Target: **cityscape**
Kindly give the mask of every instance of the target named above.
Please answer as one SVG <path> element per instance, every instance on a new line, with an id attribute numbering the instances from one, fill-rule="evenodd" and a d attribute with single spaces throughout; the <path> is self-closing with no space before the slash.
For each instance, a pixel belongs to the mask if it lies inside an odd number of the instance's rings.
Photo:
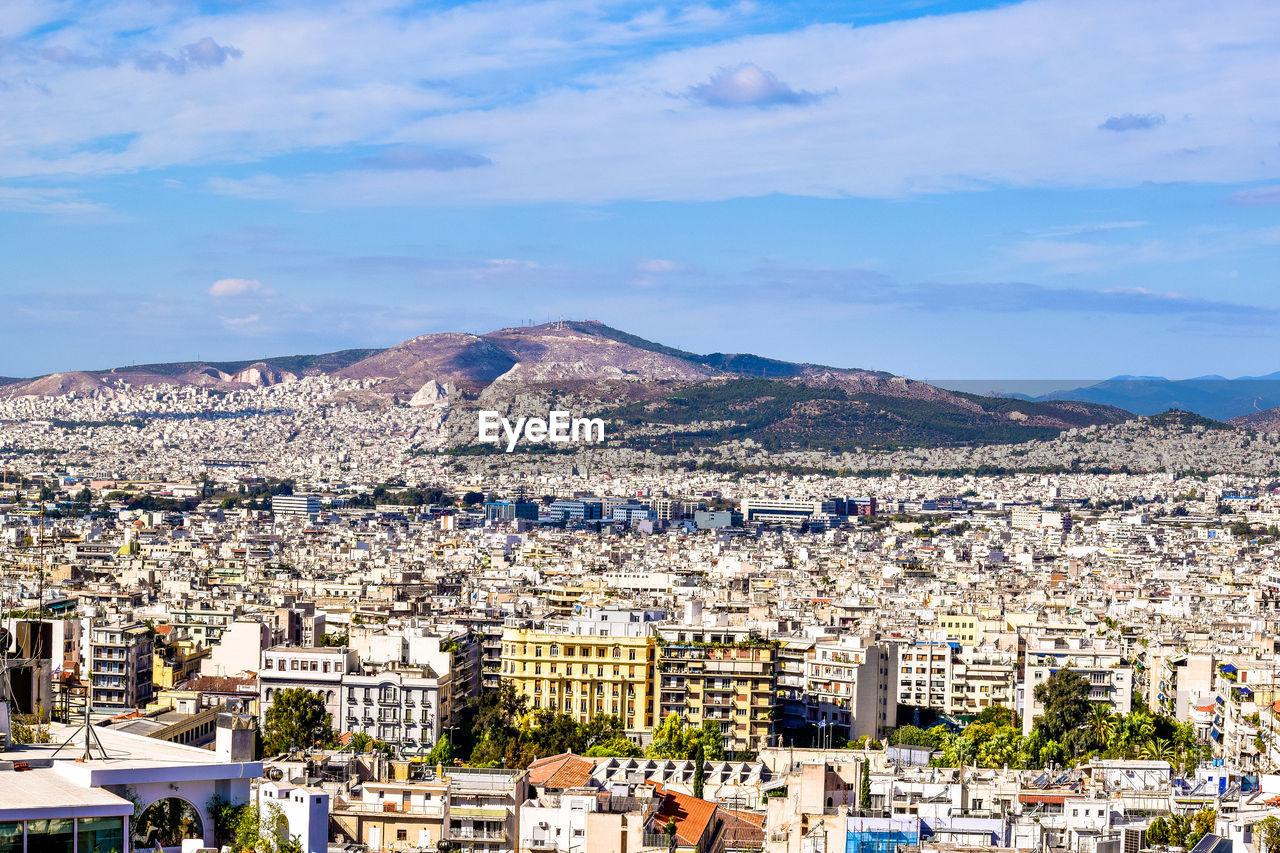
<path id="1" fill-rule="evenodd" d="M 1276 335 L 1280 8 L 1261 2 L 1215 8 L 1183 2 L 662 2 L 539 0 L 17 3 L 0 8 L 0 187 L 7 347 L 0 352 L 0 853 L 1280 853 L 1280 371 Z"/>

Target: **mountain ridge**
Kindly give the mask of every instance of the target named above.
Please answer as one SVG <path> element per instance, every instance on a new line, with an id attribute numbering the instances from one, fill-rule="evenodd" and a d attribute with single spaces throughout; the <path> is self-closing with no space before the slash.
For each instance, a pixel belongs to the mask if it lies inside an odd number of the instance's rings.
<path id="1" fill-rule="evenodd" d="M 194 386 L 224 392 L 286 385 L 305 376 L 329 376 L 340 380 L 331 401 L 368 407 L 407 406 L 436 411 L 450 447 L 475 445 L 477 410 L 494 409 L 506 414 L 543 415 L 553 407 L 609 418 L 616 440 L 633 447 L 673 448 L 749 440 L 767 447 L 809 447 L 827 449 L 860 446 L 990 443 L 1052 437 L 1065 429 L 1128 419 L 1128 411 L 1081 401 L 1026 401 L 955 392 L 885 372 L 777 360 L 749 353 L 699 354 L 658 343 L 595 321 L 559 321 L 537 326 L 508 327 L 483 334 L 444 332 L 418 336 L 386 348 L 227 362 L 178 362 L 99 371 L 67 371 L 0 387 L 0 396 L 77 395 L 116 397 L 142 385 Z"/>

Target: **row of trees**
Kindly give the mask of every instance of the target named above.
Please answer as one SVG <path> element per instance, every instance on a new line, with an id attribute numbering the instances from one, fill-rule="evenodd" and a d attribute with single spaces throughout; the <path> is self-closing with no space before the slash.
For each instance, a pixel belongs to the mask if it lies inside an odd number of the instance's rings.
<path id="1" fill-rule="evenodd" d="M 657 728 L 646 752 L 628 738 L 622 722 L 614 715 L 600 715 L 585 724 L 568 715 L 545 709 L 530 709 L 526 698 L 509 683 L 468 701 L 459 717 L 468 722 L 437 741 L 427 759 L 432 763 L 450 764 L 456 760 L 478 766 L 524 767 L 537 759 L 570 751 L 592 757 L 642 757 L 715 761 L 726 758 L 720 726 L 710 720 L 699 727 L 688 727 L 679 715 L 669 715 Z M 263 748 L 267 755 L 302 749 L 336 747 L 338 739 L 320 696 L 303 688 L 290 688 L 277 693 L 263 720 Z M 360 732 L 351 739 L 350 747 L 357 751 L 390 750 L 389 746 Z"/>
<path id="2" fill-rule="evenodd" d="M 679 716 L 672 714 L 659 725 L 646 753 L 627 737 L 623 723 L 614 715 L 600 715 L 585 724 L 566 714 L 544 709 L 529 710 L 527 699 L 517 692 L 513 685 L 504 683 L 500 688 L 471 701 L 461 716 L 470 723 L 459 731 L 454 748 L 459 759 L 478 766 L 521 767 L 541 758 L 569 751 L 592 757 L 641 757 L 690 759 L 700 754 L 706 761 L 725 758 L 720 728 L 712 722 L 698 728 L 688 728 Z"/>
<path id="3" fill-rule="evenodd" d="M 942 766 L 975 765 L 985 767 L 1040 768 L 1050 765 L 1067 766 L 1085 762 L 1093 757 L 1162 759 L 1181 769 L 1190 770 L 1206 756 L 1209 747 L 1196 741 L 1194 727 L 1140 707 L 1128 714 L 1113 714 L 1107 706 L 1089 702 L 1089 682 L 1078 673 L 1064 668 L 1036 687 L 1033 695 L 1045 710 L 1034 722 L 1030 735 L 1023 735 L 1010 710 L 1000 707 L 988 708 L 958 734 L 941 725 L 925 730 L 908 725 L 894 731 L 890 743 L 928 746 L 942 753 L 935 761 Z"/>
<path id="4" fill-rule="evenodd" d="M 1148 843 L 1154 845 L 1191 848 L 1206 834 L 1214 831 L 1217 814 L 1214 808 L 1205 808 L 1189 816 L 1175 813 L 1157 818 L 1147 827 L 1146 836 Z"/>

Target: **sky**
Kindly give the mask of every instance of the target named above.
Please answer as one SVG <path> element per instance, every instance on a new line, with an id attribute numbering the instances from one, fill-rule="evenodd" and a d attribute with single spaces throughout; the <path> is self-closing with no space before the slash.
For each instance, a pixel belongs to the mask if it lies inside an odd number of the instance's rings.
<path id="1" fill-rule="evenodd" d="M 558 318 L 593 319 L 686 350 L 740 352 L 938 379 L 1255 375 L 1280 369 L 1280 3 L 1113 0 L 778 2 L 611 2 L 604 0 L 491 0 L 487 2 L 218 2 L 6 0 L 0 7 L 0 292 L 6 317 L 0 376 L 173 360 L 225 360 L 391 345 L 422 333 L 492 329 Z"/>

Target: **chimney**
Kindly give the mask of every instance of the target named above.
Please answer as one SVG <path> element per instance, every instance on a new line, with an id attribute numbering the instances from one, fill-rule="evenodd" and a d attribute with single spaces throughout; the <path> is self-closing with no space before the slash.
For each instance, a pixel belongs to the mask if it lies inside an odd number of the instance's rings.
<path id="1" fill-rule="evenodd" d="M 253 715 L 225 713 L 219 713 L 216 724 L 215 751 L 219 761 L 226 763 L 254 761 L 255 757 L 255 745 L 257 726 L 256 719 Z"/>

